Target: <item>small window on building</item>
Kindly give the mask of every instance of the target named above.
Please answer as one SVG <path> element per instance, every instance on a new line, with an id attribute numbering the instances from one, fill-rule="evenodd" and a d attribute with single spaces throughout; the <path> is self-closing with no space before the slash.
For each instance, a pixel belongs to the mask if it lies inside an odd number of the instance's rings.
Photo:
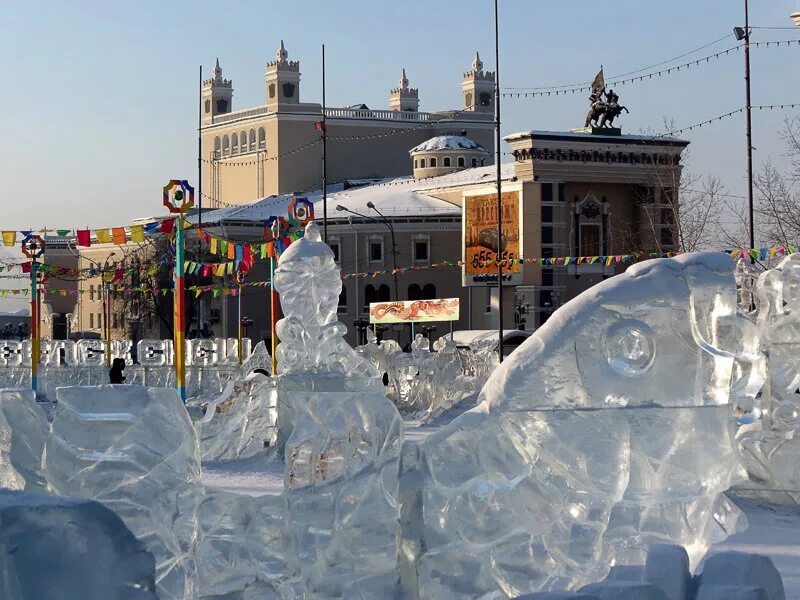
<path id="1" fill-rule="evenodd" d="M 240 134 L 240 142 L 241 146 L 240 148 L 240 152 L 243 153 L 247 152 L 248 147 L 247 140 L 247 132 L 243 130 Z"/>
<path id="2" fill-rule="evenodd" d="M 580 230 L 579 238 L 580 246 L 580 252 L 581 256 L 596 256 L 601 254 L 600 243 L 600 225 L 597 223 L 580 223 Z"/>
<path id="3" fill-rule="evenodd" d="M 477 167 L 478 163 L 477 158 L 472 158 L 471 162 L 472 168 Z"/>
<path id="4" fill-rule="evenodd" d="M 90 285 L 89 292 L 89 297 L 90 301 L 93 301 L 94 300 L 95 292 L 95 287 L 94 285 Z"/>
<path id="5" fill-rule="evenodd" d="M 426 160 L 427 159 L 424 158 L 420 159 L 420 168 L 426 168 Z"/>
<path id="6" fill-rule="evenodd" d="M 553 244 L 553 228 L 549 227 L 543 226 L 541 230 L 541 244 Z"/>
<path id="7" fill-rule="evenodd" d="M 251 129 L 249 132 L 249 147 L 250 151 L 254 151 L 256 148 L 256 134 L 255 129 Z"/>
<path id="8" fill-rule="evenodd" d="M 422 289 L 422 299 L 431 300 L 436 298 L 436 288 L 434 284 L 425 284 Z"/>
<path id="9" fill-rule="evenodd" d="M 672 208 L 666 208 L 661 210 L 661 223 L 667 225 L 672 225 L 674 222 L 674 212 Z"/>
<path id="10" fill-rule="evenodd" d="M 379 302 L 386 302 L 391 300 L 391 294 L 389 286 L 385 284 L 379 286 L 377 293 Z"/>
<path id="11" fill-rule="evenodd" d="M 417 300 L 421 299 L 422 291 L 420 285 L 416 284 L 411 284 L 408 288 L 408 300 Z"/>
<path id="12" fill-rule="evenodd" d="M 102 313 L 98 313 L 97 316 L 97 320 L 98 328 L 102 328 L 104 319 L 103 321 Z"/>
<path id="13" fill-rule="evenodd" d="M 265 130 L 262 126 L 258 131 L 258 145 L 259 149 L 264 149 L 266 146 Z"/>
<path id="14" fill-rule="evenodd" d="M 541 219 L 542 223 L 553 223 L 553 206 L 541 206 Z"/>
<path id="15" fill-rule="evenodd" d="M 268 90 L 269 98 L 274 98 L 276 89 L 275 83 L 270 83 L 268 87 Z"/>
<path id="16" fill-rule="evenodd" d="M 94 315 L 95 314 L 91 313 L 89 315 L 89 327 L 90 329 L 94 329 Z"/>
<path id="17" fill-rule="evenodd" d="M 217 113 L 221 114 L 229 112 L 228 111 L 228 104 L 227 100 L 222 99 L 218 99 L 216 105 L 217 109 Z"/>
<path id="18" fill-rule="evenodd" d="M 415 261 L 427 261 L 430 259 L 429 244 L 429 238 L 422 239 L 418 238 L 413 240 L 413 256 Z"/>
<path id="19" fill-rule="evenodd" d="M 368 248 L 369 252 L 370 262 L 383 262 L 383 239 L 370 239 Z"/>
<path id="20" fill-rule="evenodd" d="M 347 298 L 346 289 L 343 285 L 339 298 L 338 303 L 338 307 L 337 312 L 340 314 L 347 314 Z"/>
<path id="21" fill-rule="evenodd" d="M 549 287 L 553 286 L 554 274 L 553 269 L 542 269 L 541 278 L 541 287 Z"/>
<path id="22" fill-rule="evenodd" d="M 660 241 L 662 245 L 673 245 L 674 242 L 672 229 L 668 227 L 665 227 L 660 230 Z"/>
<path id="23" fill-rule="evenodd" d="M 415 169 L 418 168 L 418 160 L 416 159 L 414 159 L 414 167 Z"/>
<path id="24" fill-rule="evenodd" d="M 232 136 L 232 153 L 237 155 L 238 151 L 238 137 L 237 133 L 233 133 Z"/>
<path id="25" fill-rule="evenodd" d="M 443 162 L 443 166 L 446 167 L 450 167 L 451 165 L 451 158 L 449 157 L 444 157 Z"/>
<path id="26" fill-rule="evenodd" d="M 465 158 L 463 157 L 458 157 L 457 162 L 457 166 L 460 167 L 465 167 Z"/>
<path id="27" fill-rule="evenodd" d="M 214 144 L 214 148 L 215 154 L 217 154 L 218 155 L 221 149 L 221 141 L 219 137 L 215 137 Z"/>
<path id="28" fill-rule="evenodd" d="M 228 135 L 224 135 L 223 138 L 222 143 L 222 147 L 223 155 L 228 155 L 230 152 L 230 141 Z"/>
<path id="29" fill-rule="evenodd" d="M 211 109 L 211 103 L 210 99 L 206 99 L 204 104 L 205 112 L 205 113 L 209 113 Z"/>
<path id="30" fill-rule="evenodd" d="M 430 167 L 432 167 L 432 168 L 437 166 L 437 159 L 434 157 L 433 156 L 430 160 Z"/>

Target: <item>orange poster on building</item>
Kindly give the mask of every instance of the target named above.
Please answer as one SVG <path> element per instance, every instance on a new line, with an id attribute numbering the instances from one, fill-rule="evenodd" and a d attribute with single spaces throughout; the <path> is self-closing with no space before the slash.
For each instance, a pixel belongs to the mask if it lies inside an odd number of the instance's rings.
<path id="1" fill-rule="evenodd" d="M 497 220 L 497 197 L 495 193 L 464 197 L 463 210 L 463 286 L 497 284 L 498 264 L 499 260 L 508 261 L 503 267 L 503 281 L 512 284 L 519 284 L 522 280 L 519 260 L 521 247 L 519 191 L 502 193 L 502 230 L 498 233 Z"/>

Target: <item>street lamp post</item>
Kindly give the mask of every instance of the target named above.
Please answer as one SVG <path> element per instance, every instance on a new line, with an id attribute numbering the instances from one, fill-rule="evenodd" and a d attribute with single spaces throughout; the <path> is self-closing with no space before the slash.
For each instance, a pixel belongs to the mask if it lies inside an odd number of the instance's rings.
<path id="1" fill-rule="evenodd" d="M 394 230 L 392 225 L 388 219 L 378 211 L 371 202 L 368 202 L 367 206 L 377 212 L 383 219 L 381 220 L 351 210 L 341 205 L 336 206 L 337 211 L 349 213 L 370 221 L 384 225 L 390 230 L 392 242 L 393 270 L 395 301 L 401 300 L 400 299 L 397 272 L 397 256 Z"/>

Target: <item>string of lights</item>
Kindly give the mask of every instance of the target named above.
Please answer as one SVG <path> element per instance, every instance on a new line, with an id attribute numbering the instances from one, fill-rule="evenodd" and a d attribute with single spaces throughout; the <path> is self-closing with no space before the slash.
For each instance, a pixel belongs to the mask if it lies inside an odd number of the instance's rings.
<path id="1" fill-rule="evenodd" d="M 289 151 L 272 156 L 267 156 L 259 157 L 253 160 L 243 161 L 232 161 L 227 159 L 236 158 L 236 155 L 222 156 L 212 159 L 201 159 L 203 163 L 219 166 L 250 166 L 274 160 L 290 157 L 304 151 L 321 143 L 321 138 L 320 138 Z"/>
<path id="2" fill-rule="evenodd" d="M 668 76 L 690 68 L 697 67 L 708 63 L 712 60 L 722 58 L 743 48 L 743 44 L 739 44 L 706 56 L 656 71 L 632 77 L 621 78 L 612 78 L 604 84 L 608 87 L 613 86 L 623 86 L 657 77 Z M 532 87 L 528 88 L 505 88 L 521 91 L 502 92 L 501 96 L 509 98 L 522 98 L 545 97 L 588 92 L 592 90 L 591 83 L 573 87 L 562 87 L 558 86 L 546 89 Z M 796 45 L 800 46 L 800 40 L 768 40 L 770 41 L 754 42 L 749 43 L 751 47 L 776 47 Z"/>

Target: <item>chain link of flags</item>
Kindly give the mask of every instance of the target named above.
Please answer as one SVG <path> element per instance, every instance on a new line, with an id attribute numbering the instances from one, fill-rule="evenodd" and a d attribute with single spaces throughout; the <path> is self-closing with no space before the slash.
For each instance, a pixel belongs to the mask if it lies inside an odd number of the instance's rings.
<path id="1" fill-rule="evenodd" d="M 678 252 L 650 253 L 633 252 L 624 254 L 589 256 L 570 256 L 509 259 L 502 261 L 502 266 L 509 267 L 518 264 L 528 264 L 546 267 L 561 267 L 586 264 L 601 264 L 605 266 L 630 263 L 653 258 L 670 258 L 678 255 Z M 722 251 L 735 259 L 752 259 L 762 261 L 778 258 L 798 252 L 800 246 L 792 245 L 777 245 L 753 249 L 743 248 L 734 248 Z M 414 271 L 461 267 L 464 261 L 459 260 L 446 260 L 423 265 L 419 265 L 374 271 L 346 273 L 341 276 L 345 280 L 356 278 L 374 278 Z M 110 281 L 110 291 L 122 294 L 144 293 L 156 296 L 165 296 L 173 292 L 173 287 L 157 288 L 145 285 L 137 286 L 119 285 L 119 279 Z M 198 296 L 204 293 L 210 293 L 215 297 L 222 295 L 238 296 L 240 286 L 200 285 L 187 286 L 186 290 Z M 71 288 L 57 288 L 46 284 L 46 293 L 75 296 L 85 294 L 91 291 Z M 0 297 L 6 298 L 9 294 L 27 296 L 30 292 L 29 288 L 0 289 Z M 254 281 L 242 283 L 242 287 L 266 288 L 270 287 L 270 281 Z M 186 272 L 196 273 L 206 265 L 185 260 Z M 481 267 L 498 265 L 498 261 L 480 262 Z M 293 233 L 289 238 L 288 243 L 302 237 Z M 229 271 L 226 265 L 225 274 L 234 274 L 233 270 Z M 221 263 L 227 265 L 233 263 Z"/>

